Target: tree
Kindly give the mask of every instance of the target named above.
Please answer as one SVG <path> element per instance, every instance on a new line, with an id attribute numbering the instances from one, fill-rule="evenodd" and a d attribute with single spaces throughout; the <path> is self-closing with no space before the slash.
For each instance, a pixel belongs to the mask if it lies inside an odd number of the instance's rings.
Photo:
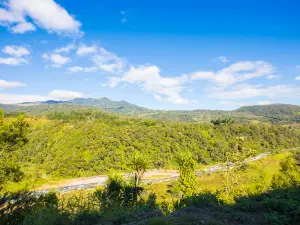
<path id="1" fill-rule="evenodd" d="M 295 157 L 290 156 L 280 162 L 280 169 L 279 173 L 274 175 L 273 177 L 271 186 L 275 189 L 278 188 L 282 188 L 299 187 L 300 185 L 300 168 L 297 164 Z"/>
<path id="2" fill-rule="evenodd" d="M 147 169 L 149 168 L 149 163 L 146 157 L 141 154 L 139 152 L 135 154 L 132 161 L 131 166 L 134 171 L 134 177 L 135 195 L 135 199 L 137 199 L 138 191 L 138 187 L 139 183 Z"/>
<path id="3" fill-rule="evenodd" d="M 182 195 L 181 197 L 189 197 L 193 195 L 195 190 L 196 184 L 196 178 L 195 173 L 196 163 L 191 152 L 187 151 L 183 152 L 182 152 L 176 157 L 176 161 L 179 167 L 180 175 L 179 184 Z"/>
<path id="4" fill-rule="evenodd" d="M 225 168 L 225 172 L 223 175 L 223 187 L 222 189 L 218 191 L 218 199 L 226 203 L 230 203 L 234 202 L 234 198 L 237 190 L 236 190 L 239 184 L 241 168 L 245 165 L 244 161 L 246 157 L 245 152 L 246 152 L 244 148 L 242 147 L 242 143 L 245 139 L 241 137 L 236 137 L 236 141 L 233 146 L 233 150 L 231 152 L 229 151 L 225 153 L 226 157 Z"/>
<path id="5" fill-rule="evenodd" d="M 0 110 L 0 191 L 8 180 L 15 181 L 19 181 L 23 177 L 23 173 L 20 171 L 20 167 L 14 163 L 11 162 L 10 158 L 10 154 L 19 148 L 23 147 L 28 141 L 27 135 L 29 126 L 25 119 L 25 115 L 19 115 L 17 119 L 9 124 L 5 124 L 2 119 L 4 119 L 2 110 Z"/>
<path id="6" fill-rule="evenodd" d="M 294 159 L 296 160 L 296 163 L 299 167 L 300 165 L 300 150 L 296 150 L 293 155 L 294 155 Z"/>
<path id="7" fill-rule="evenodd" d="M 211 123 L 215 124 L 214 125 L 229 124 L 233 124 L 235 122 L 232 118 L 228 117 L 229 118 L 218 118 L 215 120 L 211 120 Z"/>

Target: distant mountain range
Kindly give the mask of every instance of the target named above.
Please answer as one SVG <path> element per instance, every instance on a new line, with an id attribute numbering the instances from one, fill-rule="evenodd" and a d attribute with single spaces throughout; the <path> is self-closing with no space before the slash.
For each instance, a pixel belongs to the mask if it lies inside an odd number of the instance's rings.
<path id="1" fill-rule="evenodd" d="M 300 106 L 295 105 L 283 104 L 260 105 L 250 106 L 245 106 L 232 111 L 214 110 L 207 110 L 203 109 L 187 111 L 188 110 L 154 110 L 142 107 L 123 101 L 113 101 L 107 98 L 77 98 L 69 101 L 59 101 L 51 100 L 43 102 L 26 102 L 19 104 L 0 104 L 0 108 L 3 108 L 7 112 L 24 112 L 30 114 L 36 114 L 45 113 L 53 111 L 60 111 L 82 109 L 90 108 L 103 110 L 141 118 L 146 118 L 160 120 L 169 120 L 191 122 L 208 122 L 214 119 L 222 117 L 230 117 L 237 121 L 246 122 L 252 121 L 263 122 L 288 123 L 300 123 Z"/>
<path id="2" fill-rule="evenodd" d="M 146 108 L 145 108 L 137 106 L 138 105 L 131 104 L 125 101 L 113 101 L 109 99 L 104 97 L 105 98 L 76 98 L 72 100 L 68 101 L 60 101 L 50 100 L 42 102 L 25 102 L 17 105 L 20 105 L 18 106 L 47 105 L 53 105 L 64 104 L 77 105 L 88 106 L 97 107 L 107 111 L 112 111 L 124 114 L 129 114 L 135 115 L 136 113 L 140 113 L 151 110 Z"/>

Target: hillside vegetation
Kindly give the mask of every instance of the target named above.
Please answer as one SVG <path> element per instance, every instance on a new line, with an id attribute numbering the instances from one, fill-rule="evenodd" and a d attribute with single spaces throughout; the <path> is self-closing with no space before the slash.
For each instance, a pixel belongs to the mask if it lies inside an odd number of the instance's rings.
<path id="1" fill-rule="evenodd" d="M 249 113 L 256 116 L 260 116 L 265 117 L 267 121 L 274 122 L 286 121 L 299 123 L 300 121 L 300 106 L 284 104 L 274 104 L 270 105 L 265 105 L 249 106 L 245 106 L 240 108 L 235 111 L 238 112 Z"/>
<path id="2" fill-rule="evenodd" d="M 293 105 L 279 104 L 256 106 L 245 106 L 233 111 L 211 110 L 207 110 L 203 109 L 187 111 L 188 110 L 154 110 L 145 108 L 123 101 L 113 101 L 107 98 L 101 98 L 97 99 L 89 98 L 78 98 L 70 101 L 45 101 L 47 102 L 26 103 L 15 105 L 8 105 L 0 104 L 0 108 L 5 109 L 7 113 L 24 112 L 28 114 L 28 115 L 41 116 L 46 112 L 50 112 L 64 110 L 76 110 L 79 108 L 92 109 L 96 110 L 97 109 L 118 113 L 129 116 L 133 116 L 137 118 L 160 120 L 191 122 L 201 122 L 208 123 L 213 119 L 230 117 L 239 122 L 260 122 L 283 123 L 300 123 L 300 106 Z"/>
<path id="3" fill-rule="evenodd" d="M 166 122 L 136 119 L 85 108 L 79 108 L 75 111 L 71 107 L 70 110 L 44 112 L 43 118 L 26 118 L 23 114 L 16 117 L 5 118 L 0 109 L 0 158 L 1 162 L 0 179 L 0 224 L 15 225 L 42 225 L 72 224 L 76 225 L 115 224 L 141 225 L 178 224 L 246 224 L 251 225 L 262 224 L 297 225 L 300 220 L 299 211 L 300 197 L 300 151 L 282 156 L 282 162 L 268 166 L 254 166 L 244 161 L 247 157 L 268 151 L 275 153 L 279 150 L 300 146 L 299 127 L 264 124 L 249 124 L 237 123 L 230 119 L 220 119 L 208 124 L 176 122 Z M 116 173 L 110 175 L 105 186 L 91 191 L 62 195 L 55 193 L 39 194 L 28 191 L 11 192 L 7 187 L 8 183 L 25 181 L 32 181 L 32 187 L 37 179 L 50 179 L 90 175 L 100 173 L 105 173 L 110 169 L 133 172 L 133 177 L 126 178 Z M 179 168 L 180 177 L 178 181 L 169 184 L 158 190 L 168 192 L 158 197 L 156 189 L 152 191 L 140 182 L 146 170 L 160 168 Z M 209 164 L 223 161 L 226 170 L 217 175 L 219 180 L 215 185 L 215 189 L 205 188 L 200 178 L 196 178 L 195 170 L 202 164 Z"/>
<path id="4" fill-rule="evenodd" d="M 98 111 L 82 109 L 75 111 L 50 112 L 46 114 L 49 119 L 29 119 L 31 129 L 29 135 L 29 142 L 24 149 L 17 151 L 14 157 L 26 169 L 35 167 L 35 170 L 54 177 L 77 177 L 105 173 L 111 170 L 128 171 L 130 160 L 137 151 L 146 155 L 151 161 L 150 168 L 176 168 L 175 158 L 176 154 L 185 150 L 192 152 L 197 164 L 209 164 L 219 162 L 225 162 L 228 153 L 233 152 L 236 147 L 248 157 L 267 151 L 275 151 L 300 146 L 300 132 L 298 127 L 286 127 L 278 125 L 256 124 L 223 123 L 218 125 L 193 123 L 173 122 L 165 122 L 127 118 L 121 116 Z"/>

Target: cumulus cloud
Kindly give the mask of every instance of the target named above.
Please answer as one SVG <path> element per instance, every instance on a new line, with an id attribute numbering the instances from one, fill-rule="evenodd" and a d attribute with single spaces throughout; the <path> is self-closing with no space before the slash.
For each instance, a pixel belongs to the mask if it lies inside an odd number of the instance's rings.
<path id="1" fill-rule="evenodd" d="M 54 50 L 55 53 L 68 53 L 72 50 L 76 48 L 76 45 L 74 43 L 70 43 L 72 44 L 69 44 L 65 46 Z"/>
<path id="2" fill-rule="evenodd" d="M 23 64 L 28 64 L 28 62 L 26 59 L 22 58 L 19 58 L 10 57 L 6 58 L 0 58 L 0 64 L 4 64 L 12 66 L 15 66 Z"/>
<path id="3" fill-rule="evenodd" d="M 272 102 L 270 101 L 265 100 L 267 101 L 259 101 L 255 104 L 260 105 L 268 105 L 272 104 Z"/>
<path id="4" fill-rule="evenodd" d="M 225 63 L 230 62 L 229 58 L 228 60 L 227 57 L 223 56 L 219 56 L 221 57 L 218 57 L 218 60 L 223 63 Z"/>
<path id="5" fill-rule="evenodd" d="M 35 102 L 51 100 L 70 100 L 75 98 L 84 97 L 84 94 L 80 92 L 69 91 L 67 90 L 54 90 L 46 95 L 36 95 L 20 94 L 16 94 L 0 93 L 0 103 L 5 104 L 16 104 L 26 102 Z"/>
<path id="6" fill-rule="evenodd" d="M 211 97 L 221 99 L 248 99 L 258 97 L 279 98 L 283 98 L 287 97 L 291 98 L 298 97 L 300 96 L 300 87 L 293 85 L 281 85 L 269 86 L 265 87 L 261 85 L 239 84 L 228 89 L 218 90 L 208 92 L 208 96 Z"/>
<path id="7" fill-rule="evenodd" d="M 74 73 L 83 71 L 85 69 L 83 67 L 75 66 L 73 67 L 66 68 L 68 69 L 66 70 L 70 73 Z"/>
<path id="8" fill-rule="evenodd" d="M 0 93 L 0 103 L 5 104 L 16 104 L 25 102 L 29 102 L 44 101 L 49 100 L 48 97 L 49 96 L 31 95 L 14 94 Z"/>
<path id="9" fill-rule="evenodd" d="M 272 75 L 268 75 L 267 78 L 268 79 L 275 79 L 280 77 L 281 76 L 270 74 Z"/>
<path id="10" fill-rule="evenodd" d="M 117 77 L 112 77 L 109 79 L 109 83 L 108 84 L 104 84 L 103 87 L 107 86 L 111 87 L 115 87 L 123 80 L 121 78 Z"/>
<path id="11" fill-rule="evenodd" d="M 86 68 L 78 66 L 75 66 L 67 68 L 67 72 L 70 73 L 85 72 L 94 72 L 98 70 L 98 68 L 96 67 L 86 67 Z"/>
<path id="12" fill-rule="evenodd" d="M 98 52 L 97 51 L 97 47 L 96 45 L 90 46 L 85 45 L 81 45 L 81 47 L 80 45 L 76 52 L 77 55 L 82 56 L 88 55 L 94 53 Z"/>
<path id="13" fill-rule="evenodd" d="M 35 31 L 36 29 L 36 28 L 32 23 L 26 22 L 21 22 L 14 26 L 10 27 L 10 31 L 13 33 L 20 34 L 26 33 L 24 32 Z"/>
<path id="14" fill-rule="evenodd" d="M 41 56 L 46 60 L 51 61 L 53 64 L 50 66 L 59 68 L 72 61 L 69 57 L 63 56 L 61 54 L 55 53 L 51 53 L 49 54 L 45 53 Z"/>
<path id="15" fill-rule="evenodd" d="M 84 94 L 80 92 L 77 92 L 65 90 L 53 90 L 49 93 L 49 97 L 57 100 L 71 100 L 71 99 L 84 97 Z"/>
<path id="16" fill-rule="evenodd" d="M 208 80 L 220 86 L 227 86 L 231 85 L 251 79 L 264 76 L 272 76 L 276 71 L 273 65 L 269 63 L 262 61 L 254 61 L 256 62 L 248 61 L 243 61 L 241 62 L 235 63 L 217 72 L 209 71 L 201 71 L 190 74 L 191 80 Z"/>
<path id="17" fill-rule="evenodd" d="M 0 88 L 8 89 L 9 88 L 14 88 L 24 86 L 25 86 L 27 85 L 23 83 L 18 81 L 12 81 L 0 80 Z"/>
<path id="18" fill-rule="evenodd" d="M 3 53 L 17 57 L 19 57 L 26 56 L 30 54 L 30 51 L 26 48 L 22 46 L 18 46 L 10 45 L 11 46 L 7 45 L 9 46 L 5 46 L 2 51 Z"/>
<path id="19" fill-rule="evenodd" d="M 242 106 L 249 105 L 247 103 L 243 102 L 229 101 L 220 101 L 220 104 L 228 106 Z"/>
<path id="20" fill-rule="evenodd" d="M 67 11 L 67 10 L 52 0 L 8 0 L 4 3 L 5 8 L 0 8 L 0 25 L 4 26 L 9 27 L 12 32 L 17 33 L 22 33 L 35 30 L 35 26 L 31 23 L 26 20 L 29 18 L 33 21 L 35 25 L 41 28 L 45 29 L 49 32 L 54 32 L 60 34 L 65 34 L 69 35 L 80 34 L 81 23 L 72 17 Z"/>
<path id="21" fill-rule="evenodd" d="M 87 72 L 94 72 L 98 70 L 98 68 L 94 66 L 90 67 L 83 68 L 85 69 L 82 71 Z"/>
<path id="22" fill-rule="evenodd" d="M 138 67 L 133 66 L 121 77 L 114 77 L 110 79 L 108 86 L 113 87 L 117 86 L 120 82 L 124 82 L 141 85 L 144 90 L 152 94 L 155 99 L 158 100 L 164 101 L 175 104 L 186 104 L 192 102 L 183 98 L 180 94 L 183 88 L 183 84 L 188 80 L 186 76 L 168 78 L 160 76 L 160 69 L 156 66 L 142 66 L 136 66 Z"/>
<path id="23" fill-rule="evenodd" d="M 92 60 L 98 68 L 106 72 L 115 73 L 122 73 L 126 65 L 125 60 L 119 57 L 115 54 L 106 50 L 107 49 L 101 48 L 100 48 L 97 54 L 92 57 Z"/>

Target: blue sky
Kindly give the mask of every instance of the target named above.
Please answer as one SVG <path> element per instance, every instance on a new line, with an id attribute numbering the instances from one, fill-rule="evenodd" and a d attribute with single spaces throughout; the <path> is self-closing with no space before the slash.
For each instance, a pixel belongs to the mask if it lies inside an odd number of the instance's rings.
<path id="1" fill-rule="evenodd" d="M 195 109 L 199 108 L 218 109 L 234 109 L 243 105 L 279 103 L 300 104 L 300 17 L 298 11 L 300 4 L 295 1 L 166 1 L 108 1 L 90 0 L 86 2 L 63 0 L 0 0 L 0 103 L 16 103 L 26 101 L 38 101 L 51 99 L 66 100 L 78 97 L 106 97 L 116 100 L 125 100 L 146 107 L 158 109 Z"/>

